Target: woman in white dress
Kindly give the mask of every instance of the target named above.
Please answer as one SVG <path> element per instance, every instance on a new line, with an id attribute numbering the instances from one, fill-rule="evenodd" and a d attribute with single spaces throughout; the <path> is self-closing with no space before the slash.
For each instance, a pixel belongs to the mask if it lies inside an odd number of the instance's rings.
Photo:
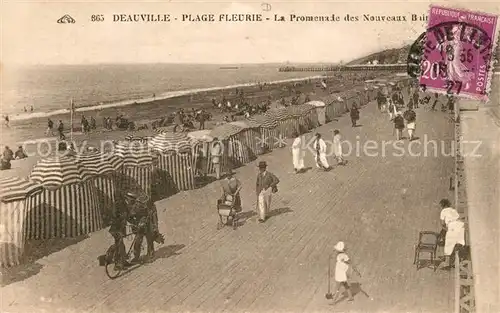
<path id="1" fill-rule="evenodd" d="M 345 163 L 343 157 L 341 142 L 342 139 L 341 138 L 340 132 L 337 128 L 335 131 L 334 129 L 333 145 L 335 157 L 338 165 L 345 165 Z"/>
<path id="2" fill-rule="evenodd" d="M 439 263 L 439 268 L 449 267 L 451 262 L 451 258 L 455 249 L 455 245 L 464 246 L 465 244 L 465 226 L 464 222 L 460 220 L 460 216 L 458 212 L 451 207 L 451 202 L 447 199 L 442 199 L 440 202 L 441 209 L 440 217 L 443 228 L 441 235 L 445 234 L 445 238 L 444 253 L 445 259 L 440 265 Z"/>
<path id="3" fill-rule="evenodd" d="M 304 169 L 304 152 L 302 148 L 302 140 L 301 136 L 297 133 L 293 133 L 295 138 L 292 145 L 292 150 L 293 164 L 295 173 L 299 173 L 303 171 Z"/>

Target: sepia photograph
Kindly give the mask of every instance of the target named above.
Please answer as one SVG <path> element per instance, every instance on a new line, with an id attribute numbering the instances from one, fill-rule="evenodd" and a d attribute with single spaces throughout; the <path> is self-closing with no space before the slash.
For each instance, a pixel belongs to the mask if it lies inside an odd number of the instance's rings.
<path id="1" fill-rule="evenodd" d="M 410 313 L 500 313 L 500 9 L 499 1 L 362 0 L 260 1 L 77 1 L 1 0 L 0 5 L 0 245 L 0 313 L 160 313 L 293 313 L 297 312 Z"/>

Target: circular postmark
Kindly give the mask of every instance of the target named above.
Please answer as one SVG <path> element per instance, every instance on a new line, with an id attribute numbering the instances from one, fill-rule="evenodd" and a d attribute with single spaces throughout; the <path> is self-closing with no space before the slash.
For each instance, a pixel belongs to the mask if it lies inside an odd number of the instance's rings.
<path id="1" fill-rule="evenodd" d="M 430 27 L 418 37 L 410 47 L 407 58 L 407 74 L 414 78 L 418 78 L 422 88 L 458 95 L 464 93 L 477 98 L 483 98 L 488 94 L 487 85 L 492 55 L 493 40 L 487 31 L 474 24 L 461 21 L 447 21 Z"/>

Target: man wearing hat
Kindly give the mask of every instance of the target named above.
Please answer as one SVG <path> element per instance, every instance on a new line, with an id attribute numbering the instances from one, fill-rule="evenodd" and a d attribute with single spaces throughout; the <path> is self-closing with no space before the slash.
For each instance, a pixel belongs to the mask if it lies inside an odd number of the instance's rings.
<path id="1" fill-rule="evenodd" d="M 264 161 L 260 161 L 258 166 L 259 172 L 256 182 L 256 194 L 258 198 L 258 204 L 259 222 L 265 222 L 267 213 L 270 211 L 271 197 L 272 193 L 277 192 L 277 184 L 279 183 L 279 179 L 273 174 L 267 171 L 267 163 Z"/>
<path id="2" fill-rule="evenodd" d="M 128 192 L 125 196 L 125 202 L 128 212 L 127 221 L 131 224 L 135 226 L 134 232 L 136 236 L 134 247 L 134 258 L 131 263 L 139 261 L 143 239 L 146 238 L 147 246 L 147 256 L 151 259 L 154 255 L 154 242 L 164 243 L 164 236 L 158 232 L 158 219 L 155 205 L 154 204 L 145 193 L 139 194 Z"/>

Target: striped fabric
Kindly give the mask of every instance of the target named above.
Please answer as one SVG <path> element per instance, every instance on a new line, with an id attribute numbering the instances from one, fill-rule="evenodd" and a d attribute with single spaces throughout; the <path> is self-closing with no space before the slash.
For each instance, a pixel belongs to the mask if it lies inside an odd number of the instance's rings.
<path id="1" fill-rule="evenodd" d="M 284 145 L 283 140 L 286 138 L 292 138 L 294 133 L 300 131 L 299 126 L 298 119 L 292 118 L 288 118 L 290 119 L 283 120 L 279 122 L 279 134 L 278 138 L 284 139 L 282 140 L 278 140 L 279 146 L 279 147 L 283 147 Z"/>
<path id="2" fill-rule="evenodd" d="M 279 137 L 280 133 L 278 127 L 274 127 L 276 128 L 261 128 L 260 132 L 261 136 L 260 140 L 258 140 L 257 144 L 260 145 L 263 152 L 264 153 L 268 151 L 271 151 L 279 146 Z"/>
<path id="3" fill-rule="evenodd" d="M 222 139 L 227 139 L 239 133 L 244 130 L 244 128 L 230 123 L 225 123 L 227 124 L 223 124 L 216 127 L 210 132 L 210 136 L 213 138 Z"/>
<path id="4" fill-rule="evenodd" d="M 54 190 L 49 190 L 45 189 L 42 193 L 29 197 L 26 202 L 27 209 L 26 228 L 26 239 L 42 239 L 74 237 L 90 233 L 101 229 L 103 225 L 101 214 L 99 210 L 98 196 L 94 185 L 92 181 L 87 181 L 80 184 L 73 184 L 65 185 L 58 189 Z"/>
<path id="5" fill-rule="evenodd" d="M 41 185 L 37 183 L 24 178 L 14 177 L 4 177 L 0 179 L 0 200 L 4 202 L 17 201 L 24 200 L 28 196 L 34 194 L 44 191 Z"/>
<path id="6" fill-rule="evenodd" d="M 174 185 L 177 190 L 191 190 L 195 188 L 194 179 L 195 164 L 193 164 L 193 158 L 191 153 L 174 153 L 172 154 L 163 154 L 159 156 L 159 161 L 158 168 L 166 173 L 163 174 L 168 175 L 169 180 L 173 181 Z"/>
<path id="7" fill-rule="evenodd" d="M 143 167 L 141 166 L 149 167 L 153 164 L 153 157 L 149 150 L 147 143 L 135 141 L 123 141 L 116 144 L 114 150 L 114 154 L 123 160 L 122 166 L 126 167 L 130 166 Z"/>
<path id="8" fill-rule="evenodd" d="M 31 172 L 30 179 L 40 184 L 46 188 L 52 189 L 59 188 L 63 186 L 82 182 L 87 180 L 92 177 L 91 173 L 86 170 L 80 163 L 78 163 L 74 157 L 66 156 L 56 156 L 40 160 L 34 167 Z"/>
<path id="9" fill-rule="evenodd" d="M 143 191 L 151 198 L 151 187 L 153 183 L 153 167 L 152 163 L 148 166 L 127 166 L 122 168 L 119 172 L 115 173 L 115 192 L 118 194 L 123 194 L 129 191 L 134 191 L 139 189 Z"/>
<path id="10" fill-rule="evenodd" d="M 15 201 L 5 202 L 0 202 L 0 267 L 4 268 L 14 266 L 21 264 L 24 252 L 25 238 L 24 232 L 26 208 L 24 199 Z"/>
<path id="11" fill-rule="evenodd" d="M 192 141 L 186 133 L 163 132 L 158 135 L 152 138 L 149 144 L 150 148 L 154 150 L 158 151 L 162 153 L 174 152 L 179 153 L 183 153 L 191 151 L 192 147 Z"/>
<path id="12" fill-rule="evenodd" d="M 155 129 L 155 132 L 160 133 L 173 132 L 173 125 L 171 126 L 167 126 L 159 127 Z"/>
<path id="13" fill-rule="evenodd" d="M 198 167 L 198 169 L 203 175 L 215 174 L 215 169 L 212 162 L 211 151 L 211 143 L 207 142 L 199 142 L 195 145 L 194 152 L 193 164 Z M 221 159 L 221 172 L 227 172 L 228 169 L 232 168 L 228 157 L 228 153 L 223 153 Z M 223 147 L 224 151 L 228 151 L 228 147 L 229 145 L 228 140 L 219 140 Z"/>
<path id="14" fill-rule="evenodd" d="M 263 114 L 266 116 L 279 122 L 280 121 L 286 120 L 293 117 L 295 115 L 291 114 L 287 108 L 278 108 L 280 109 L 276 109 L 270 110 Z"/>
<path id="15" fill-rule="evenodd" d="M 278 122 L 274 119 L 266 116 L 264 115 L 253 115 L 248 118 L 248 120 L 255 124 L 260 125 L 260 127 L 270 129 L 272 129 L 278 126 Z"/>
<path id="16" fill-rule="evenodd" d="M 99 206 L 103 222 L 103 226 L 109 225 L 111 218 L 116 206 L 116 182 L 115 184 L 116 175 L 101 175 L 91 179 L 94 185 L 96 190 Z"/>
<path id="17" fill-rule="evenodd" d="M 104 175 L 112 173 L 120 169 L 123 164 L 123 159 L 117 156 L 108 153 L 104 153 L 97 151 L 91 152 L 86 152 L 75 157 L 77 162 L 81 163 L 85 169 L 93 175 Z"/>

